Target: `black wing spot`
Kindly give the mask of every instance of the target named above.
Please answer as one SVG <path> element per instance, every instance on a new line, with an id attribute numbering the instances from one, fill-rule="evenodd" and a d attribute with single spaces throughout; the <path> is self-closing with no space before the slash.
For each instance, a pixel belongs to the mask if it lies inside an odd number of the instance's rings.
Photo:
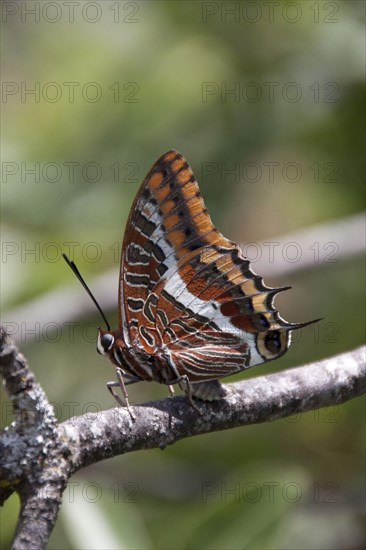
<path id="1" fill-rule="evenodd" d="M 251 299 L 249 297 L 248 301 L 245 302 L 245 307 L 249 312 L 253 312 L 254 311 L 254 307 Z"/>
<path id="2" fill-rule="evenodd" d="M 160 264 L 156 269 L 156 270 L 160 276 L 163 276 L 168 269 L 168 267 L 164 264 Z"/>
<path id="3" fill-rule="evenodd" d="M 269 331 L 265 338 L 265 345 L 268 350 L 269 351 L 274 354 L 278 354 L 281 350 L 281 343 L 280 332 L 278 331 Z"/>
<path id="4" fill-rule="evenodd" d="M 262 332 L 269 329 L 270 325 L 270 324 L 264 315 L 260 314 L 255 314 L 251 316 L 251 321 L 254 328 L 259 331 Z"/>
<path id="5" fill-rule="evenodd" d="M 260 315 L 258 320 L 261 327 L 265 328 L 269 328 L 270 325 L 267 319 L 264 315 Z"/>
<path id="6" fill-rule="evenodd" d="M 182 166 L 176 171 L 177 174 L 184 170 L 185 170 L 189 167 L 187 162 L 184 162 Z"/>

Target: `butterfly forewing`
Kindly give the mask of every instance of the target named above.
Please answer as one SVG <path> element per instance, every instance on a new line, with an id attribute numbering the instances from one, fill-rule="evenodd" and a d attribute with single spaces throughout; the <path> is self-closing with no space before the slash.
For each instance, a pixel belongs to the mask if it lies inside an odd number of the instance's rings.
<path id="1" fill-rule="evenodd" d="M 186 375 L 192 382 L 219 378 L 281 355 L 288 348 L 290 329 L 298 327 L 282 320 L 272 304 L 276 290 L 266 287 L 261 278 L 251 271 L 248 260 L 243 257 L 238 245 L 227 239 L 213 226 L 192 171 L 182 155 L 173 150 L 165 154 L 154 164 L 139 189 L 129 216 L 124 237 L 121 264 L 119 303 L 121 329 L 127 345 L 140 348 L 157 357 L 166 356 L 175 374 Z"/>

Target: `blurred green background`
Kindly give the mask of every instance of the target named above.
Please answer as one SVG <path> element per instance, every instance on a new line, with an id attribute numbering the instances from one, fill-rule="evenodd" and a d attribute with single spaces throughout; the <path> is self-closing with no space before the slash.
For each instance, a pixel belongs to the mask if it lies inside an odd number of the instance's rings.
<path id="1" fill-rule="evenodd" d="M 65 322 L 45 326 L 40 318 L 32 316 L 34 301 L 66 285 L 81 294 L 85 293 L 59 256 L 74 243 L 73 257 L 87 281 L 118 265 L 118 250 L 130 206 L 138 185 L 151 165 L 164 152 L 174 147 L 186 156 L 194 171 L 214 222 L 227 237 L 241 243 L 276 242 L 281 235 L 287 243 L 298 242 L 293 234 L 316 225 L 314 237 L 289 249 L 277 245 L 273 265 L 286 264 L 282 276 L 271 276 L 268 246 L 262 247 L 260 260 L 252 265 L 271 286 L 290 285 L 294 288 L 276 302 L 285 319 L 300 322 L 323 316 L 321 324 L 303 330 L 285 357 L 236 377 L 242 379 L 285 369 L 351 349 L 364 341 L 364 261 L 359 251 L 364 235 L 340 242 L 334 227 L 344 219 L 346 229 L 363 209 L 365 94 L 364 67 L 364 1 L 234 2 L 152 1 L 142 2 L 4 2 L 2 6 L 2 301 L 3 321 L 8 324 L 61 419 L 114 406 L 104 384 L 113 377 L 113 367 L 95 353 L 95 326 L 101 322 L 96 312 L 72 318 L 72 301 L 52 294 L 46 317 L 52 321 L 58 307 L 66 308 Z M 72 478 L 49 548 L 222 549 L 346 549 L 364 547 L 364 400 L 359 400 L 280 421 L 222 432 L 182 441 L 169 448 L 126 455 L 92 466 Z M 18 508 L 16 496 L 9 500 L 1 512 L 1 548 L 9 546 Z M 142 382 L 129 390 L 131 400 L 138 403 L 167 395 L 166 387 Z M 294 271 L 293 252 L 312 256 L 312 261 Z M 117 325 L 117 276 L 111 288 L 116 304 L 105 313 Z M 31 321 L 24 326 L 15 312 L 28 310 Z M 6 394 L 2 394 L 3 412 L 8 410 Z M 68 305 L 74 330 L 67 323 Z"/>

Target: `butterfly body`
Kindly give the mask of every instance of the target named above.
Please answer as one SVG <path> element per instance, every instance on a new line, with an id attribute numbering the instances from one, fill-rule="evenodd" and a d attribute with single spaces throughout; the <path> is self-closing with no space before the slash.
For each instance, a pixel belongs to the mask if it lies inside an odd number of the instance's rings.
<path id="1" fill-rule="evenodd" d="M 120 385 L 144 380 L 170 385 L 177 384 L 202 399 L 222 398 L 223 394 L 217 380 L 258 364 L 280 357 L 289 348 L 291 331 L 306 325 L 288 323 L 281 318 L 273 304 L 275 294 L 287 288 L 274 289 L 266 286 L 261 277 L 251 271 L 248 259 L 244 258 L 238 245 L 224 237 L 213 225 L 191 169 L 183 157 L 174 149 L 163 155 L 153 166 L 142 183 L 132 206 L 126 227 L 122 249 L 119 285 L 119 328 L 115 331 L 99 330 L 97 350 L 108 357 L 119 370 Z"/>

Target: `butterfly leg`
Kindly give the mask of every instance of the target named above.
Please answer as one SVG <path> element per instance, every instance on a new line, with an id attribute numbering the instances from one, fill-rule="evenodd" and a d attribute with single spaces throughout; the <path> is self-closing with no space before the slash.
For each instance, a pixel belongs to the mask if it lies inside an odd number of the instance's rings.
<path id="1" fill-rule="evenodd" d="M 193 408 L 199 412 L 201 412 L 192 398 L 195 397 L 200 400 L 205 401 L 222 400 L 227 394 L 225 389 L 218 380 L 213 380 L 205 382 L 195 383 L 191 384 L 187 376 L 183 375 L 173 381 L 173 383 L 178 383 L 180 387 L 186 394 Z M 173 396 L 172 390 L 174 391 L 171 385 L 169 388 Z"/>
<path id="2" fill-rule="evenodd" d="M 114 398 L 119 404 L 121 406 L 127 408 L 132 420 L 135 420 L 135 417 L 131 411 L 128 398 L 128 394 L 126 389 L 126 385 L 138 382 L 141 378 L 129 376 L 125 383 L 124 374 L 121 368 L 117 367 L 116 369 L 117 381 L 107 382 L 107 387 L 110 392 Z M 114 387 L 119 387 L 124 395 L 125 401 L 123 401 L 119 395 L 115 392 Z"/>
<path id="3" fill-rule="evenodd" d="M 192 398 L 192 394 L 191 385 L 187 375 L 182 375 L 172 380 L 170 380 L 170 384 L 168 385 L 169 391 L 172 397 L 175 395 L 174 386 L 172 385 L 178 384 L 181 390 L 185 392 L 189 401 L 193 408 L 199 412 L 201 412 L 200 411 L 197 406 L 193 401 Z"/>
<path id="4" fill-rule="evenodd" d="M 185 392 L 189 401 L 191 405 L 195 410 L 201 414 L 200 410 L 194 402 L 192 398 L 192 391 L 190 382 L 187 375 L 181 375 L 173 381 L 171 382 L 173 383 L 169 385 L 170 392 L 172 393 L 171 388 L 172 384 L 178 384 L 181 389 L 181 390 Z M 172 388 L 173 390 L 173 394 L 171 395 L 174 395 L 174 389 Z"/>

